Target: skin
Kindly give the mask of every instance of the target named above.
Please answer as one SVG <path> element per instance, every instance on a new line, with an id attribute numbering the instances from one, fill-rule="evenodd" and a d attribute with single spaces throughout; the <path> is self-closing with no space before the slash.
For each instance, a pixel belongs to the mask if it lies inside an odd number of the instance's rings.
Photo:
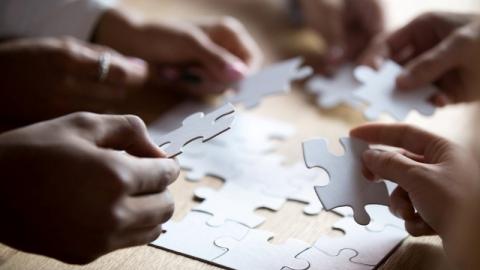
<path id="1" fill-rule="evenodd" d="M 343 64 L 349 61 L 356 61 L 376 36 L 384 30 L 384 16 L 381 5 L 378 0 L 300 0 L 307 25 L 318 32 L 326 41 L 328 48 L 327 47 L 326 61 L 330 68 L 334 70 Z"/>
<path id="2" fill-rule="evenodd" d="M 409 125 L 401 124 L 388 125 L 384 124 L 368 124 L 352 130 L 350 135 L 376 145 L 383 145 L 401 148 L 400 152 L 390 151 L 368 150 L 363 155 L 364 165 L 372 179 L 389 179 L 399 185 L 390 197 L 390 207 L 393 214 L 405 220 L 405 226 L 410 235 L 417 236 L 437 234 L 443 239 L 445 249 L 450 258 L 464 269 L 479 269 L 467 267 L 465 263 L 475 259 L 478 245 L 473 243 L 478 242 L 479 238 L 471 238 L 478 235 L 478 228 L 470 225 L 480 221 L 477 208 L 480 195 L 480 167 L 474 155 L 469 151 L 443 138 Z M 475 261 L 473 266 L 480 266 Z"/>
<path id="3" fill-rule="evenodd" d="M 451 103 L 467 102 L 479 99 L 480 71 L 480 21 L 478 15 L 446 13 L 427 13 L 415 19 L 404 27 L 385 37 L 380 37 L 365 54 L 362 63 L 376 67 L 384 58 L 390 58 L 404 66 L 406 71 L 397 78 L 397 85 L 402 90 L 409 90 L 433 83 L 437 85 L 441 91 L 432 98 L 436 106 L 444 106 Z"/>
<path id="4" fill-rule="evenodd" d="M 178 177 L 179 167 L 175 161 L 165 158 L 165 154 L 149 140 L 144 123 L 136 116 L 97 115 L 89 113 L 77 113 L 5 133 L 0 135 L 0 164 L 1 168 L 0 210 L 6 218 L 0 225 L 0 241 L 17 249 L 47 256 L 69 263 L 82 264 L 90 262 L 102 255 L 117 249 L 149 243 L 158 237 L 162 230 L 161 225 L 171 217 L 174 207 L 172 197 L 166 188 Z"/>
<path id="5" fill-rule="evenodd" d="M 258 67 L 261 61 L 261 53 L 256 43 L 241 23 L 234 18 L 228 17 L 207 20 L 197 23 L 193 23 L 173 21 L 163 21 L 155 23 L 146 22 L 123 12 L 112 10 L 107 12 L 102 16 L 94 36 L 94 41 L 112 48 L 124 54 L 143 59 L 151 65 L 157 84 L 171 86 L 193 94 L 214 94 L 223 93 L 233 83 L 241 79 L 251 71 Z"/>

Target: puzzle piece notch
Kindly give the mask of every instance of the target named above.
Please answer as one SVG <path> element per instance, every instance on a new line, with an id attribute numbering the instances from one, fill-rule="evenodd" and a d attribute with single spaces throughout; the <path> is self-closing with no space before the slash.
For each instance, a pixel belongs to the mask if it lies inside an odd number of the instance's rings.
<path id="1" fill-rule="evenodd" d="M 208 188 L 200 188 L 195 191 L 195 196 L 200 199 L 204 199 L 202 203 L 193 208 L 193 211 L 197 211 L 211 214 L 213 217 L 206 222 L 211 226 L 218 226 L 225 223 L 227 220 L 234 221 L 245 225 L 251 228 L 257 227 L 265 221 L 265 218 L 255 214 L 254 211 L 260 208 L 265 208 L 273 211 L 277 211 L 285 204 L 285 199 L 268 196 L 262 193 L 260 189 L 256 190 L 252 189 L 246 189 L 234 183 L 227 183 L 218 191 Z"/>
<path id="2" fill-rule="evenodd" d="M 348 206 L 352 208 L 354 213 L 354 218 L 359 224 L 366 225 L 370 222 L 370 218 L 365 209 L 365 205 L 372 204 L 389 205 L 389 198 L 385 183 L 374 183 L 365 179 L 362 173 L 362 167 L 361 156 L 369 147 L 367 143 L 354 138 L 341 138 L 340 141 L 344 150 L 344 156 L 335 156 L 328 151 L 326 139 L 315 139 L 307 141 L 303 143 L 304 160 L 308 168 L 318 167 L 323 169 L 328 173 L 330 180 L 327 186 L 316 186 L 315 191 L 325 209 L 328 210 L 343 206 Z"/>
<path id="3" fill-rule="evenodd" d="M 387 227 L 392 227 L 396 228 L 400 230 L 405 230 L 404 224 L 403 220 L 396 217 L 392 214 L 387 206 L 379 205 L 367 205 L 366 208 L 367 213 L 371 216 L 372 222 L 366 226 L 367 230 L 374 232 L 379 232 L 383 231 Z M 354 215 L 350 207 L 346 207 L 335 208 L 335 212 L 345 217 L 351 217 Z"/>
<path id="4" fill-rule="evenodd" d="M 322 251 L 315 248 L 309 248 L 295 257 L 301 259 L 308 261 L 310 265 L 309 270 L 370 270 L 374 268 L 370 265 L 368 265 L 351 262 L 350 259 L 355 257 L 359 254 L 356 251 L 348 249 L 341 250 L 337 256 L 333 256 L 329 255 Z"/>
<path id="5" fill-rule="evenodd" d="M 200 139 L 205 142 L 219 135 L 229 129 L 234 119 L 234 115 L 235 109 L 232 104 L 227 104 L 206 115 L 202 113 L 196 113 L 188 117 L 183 122 L 183 126 L 159 138 L 158 143 L 160 147 L 165 147 L 165 151 L 168 155 L 168 157 L 174 157 L 182 153 L 182 148 L 186 145 L 195 140 Z"/>
<path id="6" fill-rule="evenodd" d="M 161 236 L 150 244 L 172 252 L 179 253 L 206 261 L 211 261 L 228 251 L 213 244 L 215 240 L 222 237 L 230 237 L 239 240 L 248 234 L 249 228 L 236 222 L 227 221 L 224 225 L 216 227 L 208 226 L 206 223 L 211 215 L 199 212 L 190 212 L 179 222 L 169 221 L 162 226 L 165 231 Z"/>
<path id="7" fill-rule="evenodd" d="M 379 232 L 374 232 L 367 230 L 364 226 L 358 225 L 351 217 L 346 217 L 339 220 L 332 228 L 345 232 L 344 236 L 335 238 L 324 236 L 319 238 L 314 245 L 315 248 L 322 251 L 331 256 L 336 256 L 343 250 L 349 249 L 357 252 L 356 256 L 350 257 L 351 262 L 374 266 L 381 262 L 384 258 L 408 236 L 406 232 L 397 228 L 387 226 L 385 229 Z"/>
<path id="8" fill-rule="evenodd" d="M 257 106 L 264 97 L 277 94 L 285 93 L 290 90 L 292 81 L 303 79 L 311 75 L 314 71 L 309 67 L 301 67 L 303 60 L 302 58 L 298 57 L 269 66 L 250 76 L 241 81 L 234 87 L 237 91 L 236 95 L 227 99 L 230 102 L 235 104 L 242 103 L 246 109 L 250 109 Z"/>
<path id="9" fill-rule="evenodd" d="M 410 111 L 415 110 L 427 116 L 433 115 L 435 108 L 428 100 L 437 90 L 433 85 L 431 85 L 416 89 L 412 89 L 408 91 L 401 91 L 396 88 L 396 79 L 402 72 L 403 68 L 394 62 L 388 59 L 377 72 L 369 67 L 363 66 L 357 67 L 354 73 L 356 78 L 364 84 L 353 94 L 360 100 L 368 103 L 368 107 L 364 114 L 368 120 L 377 120 L 381 113 L 387 112 L 396 119 L 401 121 L 406 118 Z"/>
<path id="10" fill-rule="evenodd" d="M 243 239 L 238 240 L 228 237 L 220 238 L 215 241 L 215 245 L 229 250 L 223 255 L 214 260 L 214 262 L 232 269 L 243 270 L 248 270 L 255 269 L 259 270 L 280 269 L 288 268 L 296 270 L 303 270 L 308 269 L 310 265 L 308 261 L 301 259 L 295 258 L 296 255 L 310 247 L 306 242 L 293 239 L 288 239 L 283 245 L 274 245 L 269 242 L 273 237 L 272 233 L 260 230 L 251 230 Z"/>
<path id="11" fill-rule="evenodd" d="M 351 65 L 346 65 L 339 69 L 333 77 L 317 76 L 314 77 L 308 81 L 306 86 L 310 93 L 317 95 L 317 104 L 322 108 L 327 109 L 331 109 L 341 104 L 345 104 L 355 108 L 360 107 L 361 103 L 354 97 L 354 91 L 361 86 L 354 76 L 354 67 Z"/>

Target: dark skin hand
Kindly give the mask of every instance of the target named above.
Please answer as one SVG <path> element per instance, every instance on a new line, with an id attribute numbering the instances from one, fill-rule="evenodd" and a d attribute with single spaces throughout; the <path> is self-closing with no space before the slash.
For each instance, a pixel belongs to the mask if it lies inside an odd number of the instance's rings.
<path id="1" fill-rule="evenodd" d="M 90 262 L 102 255 L 117 249 L 149 243 L 158 237 L 162 230 L 161 225 L 171 217 L 174 208 L 172 198 L 166 187 L 178 177 L 179 169 L 175 161 L 165 158 L 165 154 L 150 141 L 144 124 L 138 117 L 132 116 L 97 115 L 89 113 L 76 113 L 71 115 L 8 132 L 0 135 L 0 167 L 1 165 L 0 209 L 4 216 L 0 226 L 0 241 L 19 250 L 52 257 L 68 263 L 81 264 Z"/>

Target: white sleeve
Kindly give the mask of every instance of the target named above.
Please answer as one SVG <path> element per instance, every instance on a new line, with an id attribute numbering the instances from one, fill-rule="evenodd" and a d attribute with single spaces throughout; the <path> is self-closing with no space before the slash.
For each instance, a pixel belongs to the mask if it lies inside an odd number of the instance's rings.
<path id="1" fill-rule="evenodd" d="M 91 38 L 95 27 L 99 19 L 103 12 L 114 4 L 115 0 L 0 0 L 0 38 L 25 37 L 60 36 L 72 36 L 80 39 L 87 40 Z"/>

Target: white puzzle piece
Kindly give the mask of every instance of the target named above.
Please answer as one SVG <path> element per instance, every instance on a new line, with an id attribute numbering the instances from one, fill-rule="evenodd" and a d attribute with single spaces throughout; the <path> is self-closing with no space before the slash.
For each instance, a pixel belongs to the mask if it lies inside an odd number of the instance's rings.
<path id="1" fill-rule="evenodd" d="M 348 249 L 342 250 L 338 256 L 331 256 L 315 248 L 310 248 L 299 254 L 296 258 L 305 260 L 309 262 L 310 266 L 307 270 L 370 270 L 374 268 L 373 266 L 355 263 L 351 262 L 350 259 L 358 255 L 356 252 Z"/>
<path id="2" fill-rule="evenodd" d="M 211 215 L 199 212 L 189 212 L 182 221 L 178 222 L 169 221 L 162 226 L 165 231 L 161 236 L 151 243 L 151 245 L 177 253 L 200 259 L 206 261 L 210 261 L 224 254 L 227 250 L 219 247 L 214 244 L 215 240 L 222 237 L 231 237 L 240 240 L 248 233 L 248 227 L 235 222 L 226 221 L 224 225 L 216 227 L 208 226 L 206 222 L 211 218 Z"/>
<path id="3" fill-rule="evenodd" d="M 207 141 L 229 129 L 234 119 L 234 114 L 235 110 L 232 104 L 227 104 L 206 115 L 202 113 L 196 113 L 186 118 L 183 122 L 181 127 L 167 134 L 160 137 L 156 143 L 161 147 L 165 147 L 165 151 L 168 155 L 168 157 L 172 157 L 176 156 L 182 152 L 182 148 L 187 144 L 197 139 L 202 139 L 203 142 Z"/>
<path id="4" fill-rule="evenodd" d="M 277 94 L 285 93 L 289 91 L 291 87 L 291 82 L 297 80 L 304 79 L 312 74 L 312 69 L 308 67 L 301 67 L 303 62 L 302 58 L 294 58 L 267 67 L 241 81 L 234 87 L 236 91 L 236 95 L 227 99 L 227 101 L 235 104 L 242 103 L 247 108 L 252 108 L 258 105 L 264 97 Z"/>
<path id="5" fill-rule="evenodd" d="M 397 228 L 391 227 L 385 227 L 384 231 L 376 232 L 368 231 L 364 226 L 358 225 L 352 218 L 346 217 L 338 221 L 333 227 L 342 231 L 346 234 L 341 237 L 330 237 L 326 236 L 320 237 L 314 245 L 314 247 L 332 256 L 337 256 L 343 250 L 349 249 L 357 252 L 352 258 L 351 256 L 350 261 L 363 264 L 375 266 L 379 263 L 396 247 L 409 235 L 406 232 Z"/>
<path id="6" fill-rule="evenodd" d="M 282 269 L 286 267 L 297 270 L 307 270 L 310 264 L 306 261 L 294 257 L 309 247 L 307 243 L 298 240 L 290 239 L 281 245 L 274 245 L 269 242 L 273 237 L 273 233 L 259 230 L 251 230 L 243 239 L 238 240 L 228 237 L 220 238 L 215 241 L 215 245 L 228 249 L 226 253 L 214 260 L 214 262 L 232 269 L 241 270 L 261 270 Z"/>
<path id="7" fill-rule="evenodd" d="M 330 180 L 328 185 L 315 187 L 316 192 L 325 209 L 328 210 L 343 206 L 350 206 L 353 210 L 354 214 L 354 218 L 359 224 L 366 225 L 370 222 L 370 218 L 365 209 L 366 205 L 372 204 L 389 205 L 389 198 L 387 189 L 384 182 L 376 183 L 367 180 L 362 173 L 362 155 L 369 147 L 367 143 L 354 138 L 342 138 L 340 141 L 344 149 L 344 156 L 336 156 L 330 153 L 325 139 L 314 139 L 303 143 L 303 149 L 305 162 L 308 168 L 319 167 L 327 171 Z"/>
<path id="8" fill-rule="evenodd" d="M 359 107 L 360 103 L 354 96 L 354 91 L 362 85 L 356 80 L 354 73 L 354 68 L 350 65 L 344 65 L 332 78 L 318 75 L 309 80 L 306 86 L 309 91 L 317 96 L 317 104 L 322 108 L 327 109 L 331 109 L 342 104 L 345 104 L 355 108 Z"/>
<path id="9" fill-rule="evenodd" d="M 404 220 L 400 219 L 396 217 L 392 214 L 387 206 L 379 205 L 367 205 L 366 210 L 371 218 L 372 222 L 365 227 L 372 232 L 379 232 L 385 229 L 385 227 L 389 226 L 397 228 L 401 230 L 405 230 L 404 224 Z M 335 208 L 335 212 L 343 216 L 347 217 L 351 217 L 354 215 L 350 207 L 346 207 Z"/>
<path id="10" fill-rule="evenodd" d="M 227 183 L 218 191 L 208 188 L 200 188 L 195 191 L 195 196 L 200 199 L 204 199 L 202 203 L 193 208 L 193 211 L 198 211 L 210 214 L 214 216 L 208 220 L 207 224 L 213 226 L 218 226 L 225 223 L 225 221 L 229 220 L 238 222 L 252 228 L 256 227 L 264 222 L 265 218 L 254 213 L 255 209 L 264 208 L 276 211 L 280 209 L 285 202 L 285 199 L 268 196 L 259 191 L 246 189 L 238 185 L 231 183 Z"/>
<path id="11" fill-rule="evenodd" d="M 410 111 L 415 110 L 427 116 L 433 115 L 435 109 L 434 105 L 429 102 L 429 98 L 438 90 L 432 85 L 417 89 L 413 89 L 408 91 L 401 91 L 396 88 L 396 78 L 402 73 L 402 67 L 392 61 L 386 61 L 378 71 L 376 71 L 369 67 L 364 66 L 358 67 L 355 71 L 355 77 L 364 85 L 355 92 L 355 96 L 361 100 L 368 103 L 368 107 L 364 114 L 368 120 L 377 120 L 381 113 L 388 113 L 396 119 L 400 121 L 406 118 Z"/>

